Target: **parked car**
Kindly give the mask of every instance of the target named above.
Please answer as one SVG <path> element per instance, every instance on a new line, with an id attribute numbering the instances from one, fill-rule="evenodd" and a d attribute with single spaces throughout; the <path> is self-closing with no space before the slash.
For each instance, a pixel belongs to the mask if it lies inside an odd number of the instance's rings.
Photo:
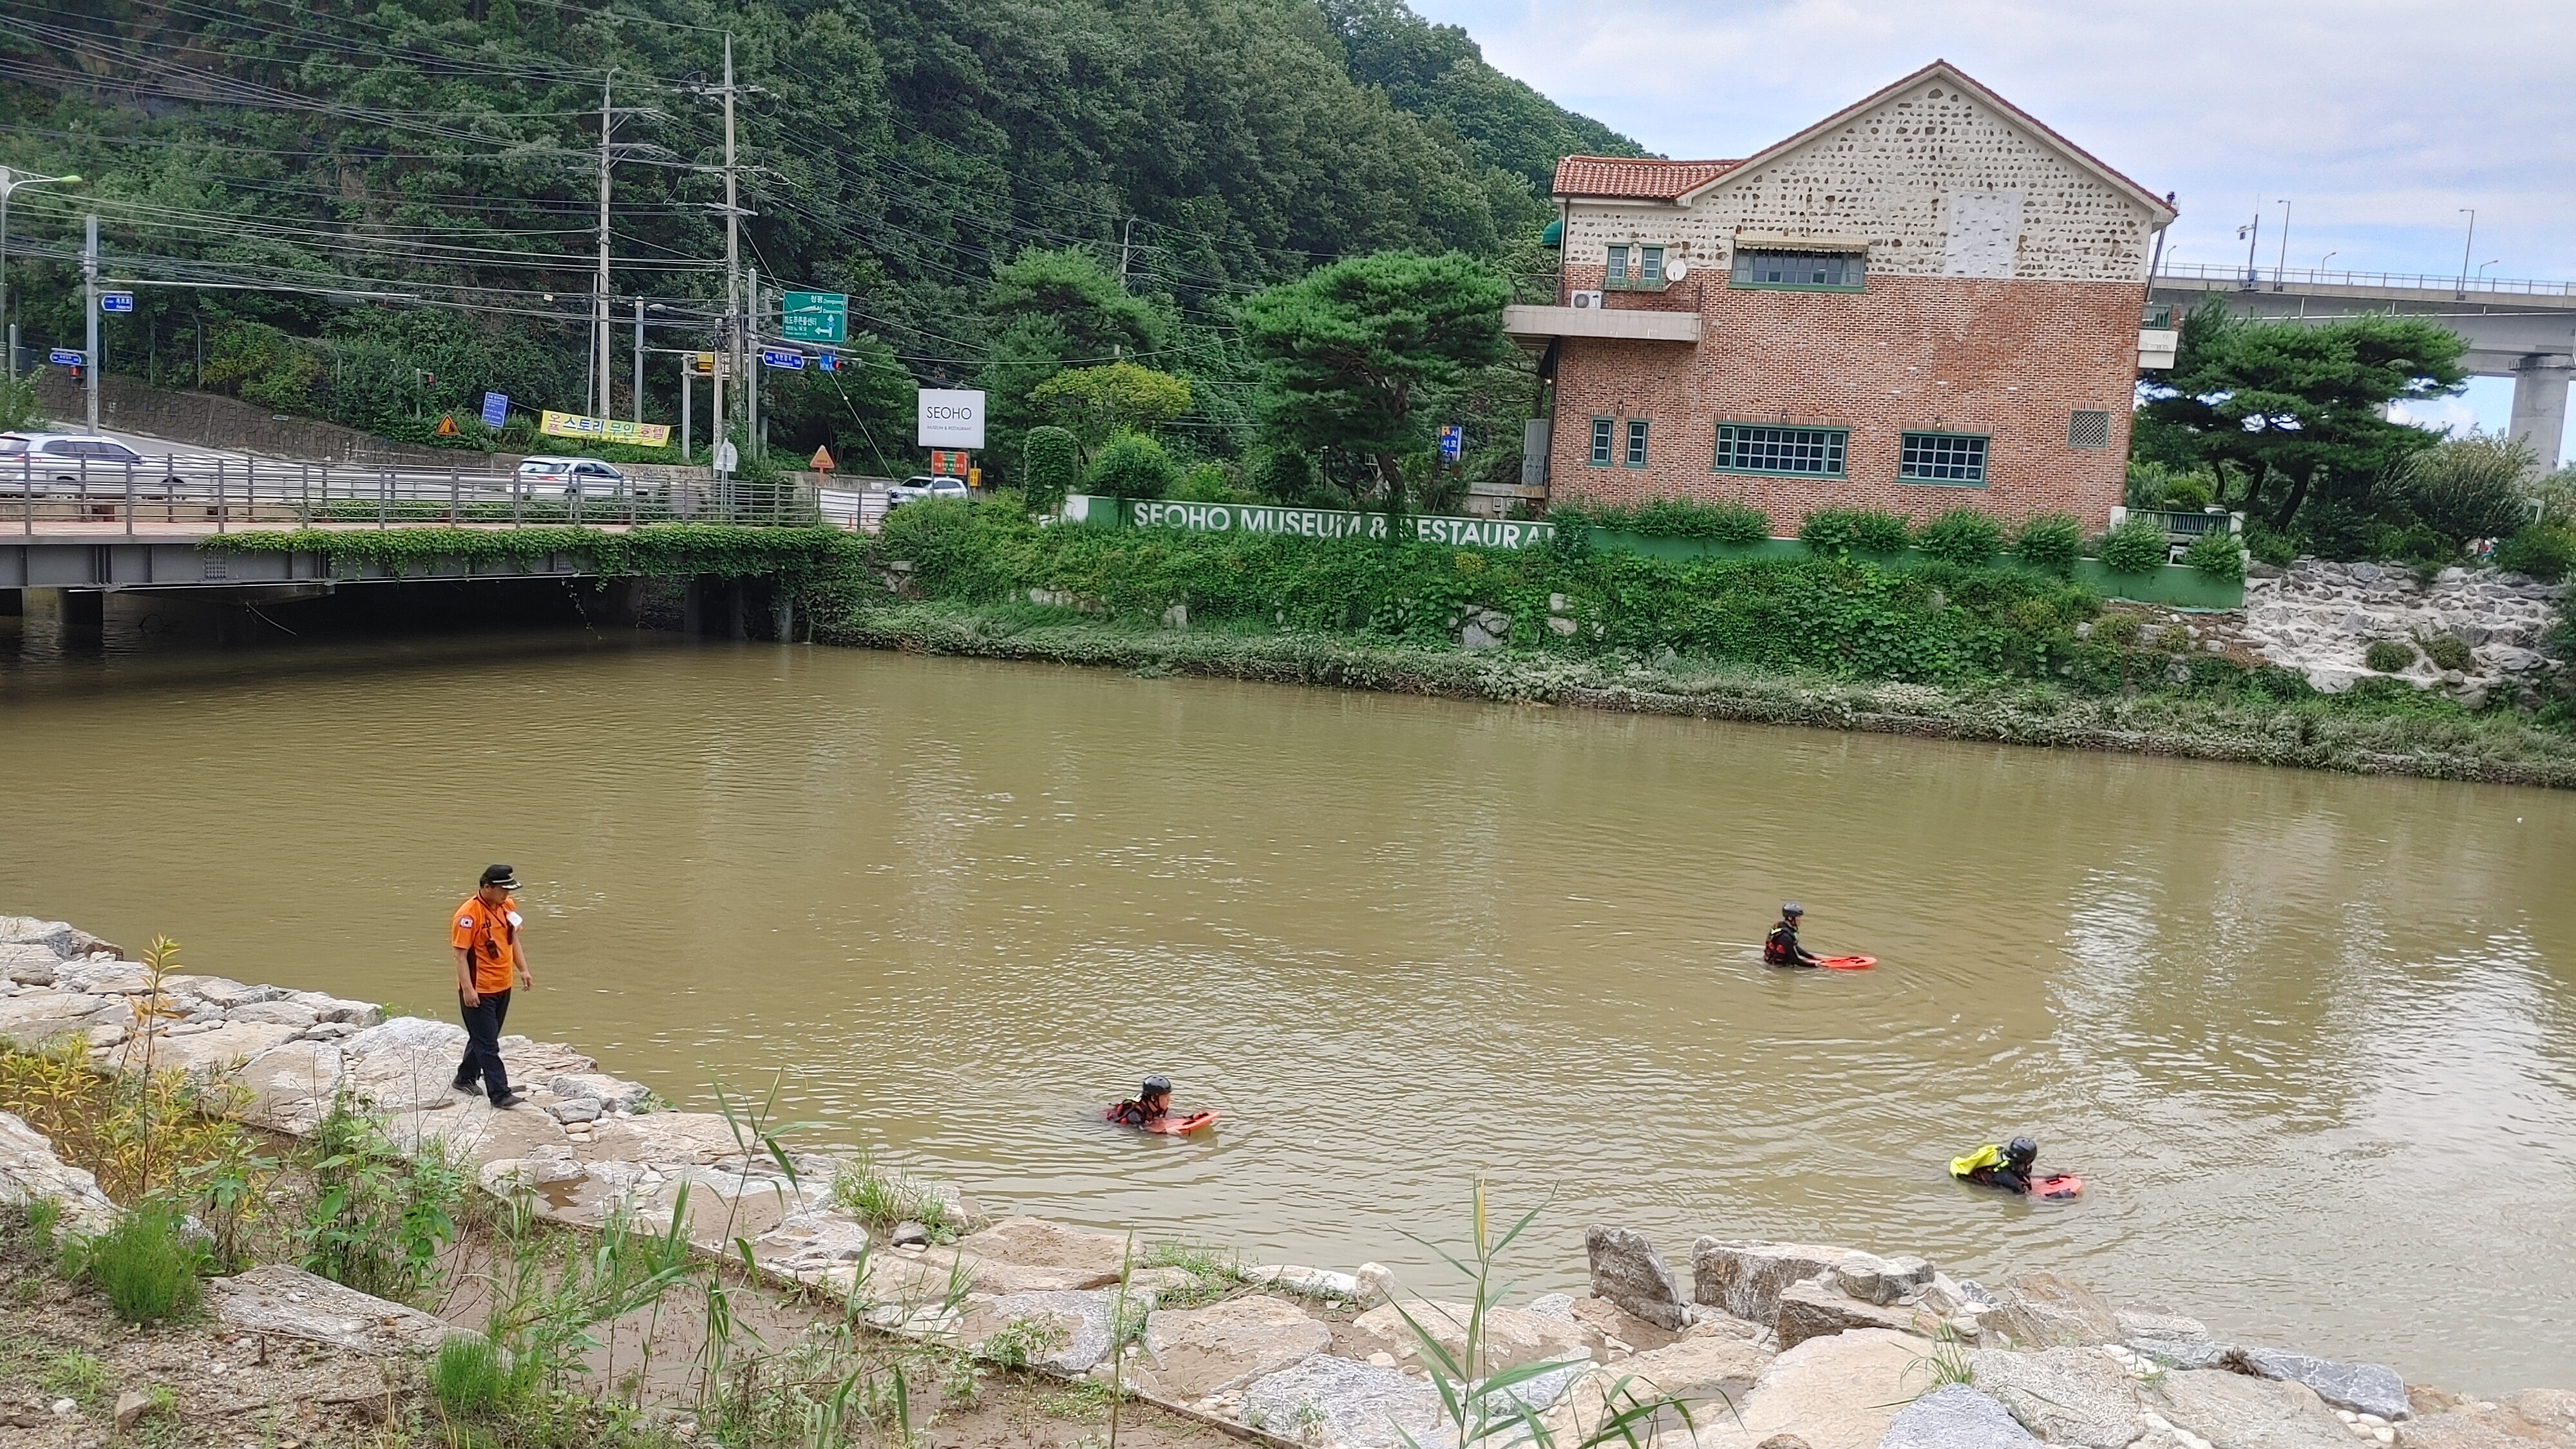
<path id="1" fill-rule="evenodd" d="M 906 502 L 927 498 L 964 499 L 970 496 L 965 481 L 951 476 L 917 475 L 906 479 L 888 489 L 887 505 L 889 509 Z"/>
<path id="2" fill-rule="evenodd" d="M 169 468 L 167 459 L 151 459 L 110 438 L 92 434 L 13 432 L 0 434 L 0 494 L 51 496 L 88 494 L 122 496 L 129 477 L 133 480 L 135 496 L 159 499 L 173 496 L 186 482 Z"/>
<path id="3" fill-rule="evenodd" d="M 604 461 L 590 458 L 543 456 L 523 459 L 516 472 L 517 486 L 530 497 L 604 498 L 623 497 L 632 485 L 618 469 Z"/>

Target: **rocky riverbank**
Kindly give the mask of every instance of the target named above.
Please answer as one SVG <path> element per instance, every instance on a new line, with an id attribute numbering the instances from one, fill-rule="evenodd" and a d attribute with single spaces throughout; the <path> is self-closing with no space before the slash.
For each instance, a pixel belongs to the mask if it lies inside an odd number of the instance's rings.
<path id="1" fill-rule="evenodd" d="M 2091 695 L 2042 680 L 2003 685 L 1953 687 L 1763 672 L 1674 657 L 1647 659 L 1380 645 L 1332 634 L 1148 627 L 1111 621 L 1068 622 L 1060 612 L 926 602 L 858 609 L 816 625 L 817 641 L 861 647 L 1483 700 L 2278 765 L 2347 772 L 2560 787 L 2576 786 L 2576 738 L 2507 709 L 2468 710 L 2437 694 L 2437 708 L 2319 696 L 2286 701 L 2207 697 L 2183 691 Z M 2233 651 L 2261 662 L 2240 617 L 2132 610 L 2148 620 L 2147 635 L 2176 641 L 2155 668 L 2188 677 L 2192 650 Z"/>
<path id="2" fill-rule="evenodd" d="M 2046 1270 L 1986 1284 L 1951 1277 L 1923 1258 L 1706 1235 L 1673 1261 L 1638 1233 L 1603 1224 L 1586 1232 L 1590 1292 L 1489 1306 L 1416 1294 L 1373 1263 L 1331 1268 L 1138 1254 L 1128 1235 L 1030 1217 L 990 1220 L 957 1188 L 909 1180 L 861 1159 L 773 1150 L 735 1117 L 654 1109 L 649 1093 L 568 1046 L 505 1036 L 502 1047 L 529 1105 L 505 1112 L 449 1087 L 462 1030 L 326 995 L 202 976 L 161 979 L 155 1061 L 239 1089 L 244 1119 L 289 1134 L 309 1133 L 338 1094 L 365 1098 L 404 1142 L 444 1144 L 493 1195 L 523 1195 L 539 1216 L 574 1227 L 671 1224 L 708 1255 L 748 1251 L 758 1273 L 842 1300 L 882 1332 L 953 1345 L 1070 1378 L 1116 1381 L 1175 1414 L 1257 1441 L 1355 1449 L 1452 1446 L 1483 1422 L 1503 1423 L 1497 1445 L 1526 1437 L 1525 1413 L 1570 1449 L 1642 1401 L 1657 1410 L 1634 1426 L 1659 1449 L 1956 1449 L 2048 1444 L 2096 1449 L 2330 1449 L 2364 1442 L 2441 1449 L 2576 1449 L 2576 1393 L 2544 1388 L 2493 1401 L 2405 1383 L 2396 1370 L 2228 1340 L 2164 1304 L 2113 1304 Z M 0 917 L 0 1037 L 21 1050 L 80 1037 L 101 1069 L 115 1070 L 151 976 L 111 946 L 60 922 Z M 247 1331 L 385 1354 L 420 1352 L 452 1329 L 407 1310 L 274 1266 L 219 1283 L 209 1298 L 218 1321 Z M 0 1113 L 0 1201 L 51 1200 L 84 1229 L 112 1221 L 118 1209 L 20 1120 Z M 1438 1384 L 1471 1359 L 1471 1387 L 1463 1407 Z"/>

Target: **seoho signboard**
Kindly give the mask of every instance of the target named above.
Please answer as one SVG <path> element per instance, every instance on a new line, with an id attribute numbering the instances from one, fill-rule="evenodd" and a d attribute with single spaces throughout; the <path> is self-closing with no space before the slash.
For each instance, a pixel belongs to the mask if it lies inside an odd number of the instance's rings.
<path id="1" fill-rule="evenodd" d="M 1192 532 L 1284 534 L 1313 538 L 1386 538 L 1388 520 L 1384 512 L 1361 512 L 1243 504 L 1216 504 L 1159 500 L 1118 500 L 1080 496 L 1066 499 L 1066 518 L 1086 522 L 1096 510 L 1107 521 L 1114 506 L 1118 521 L 1140 528 L 1168 528 Z M 1516 549 L 1542 546 L 1555 536 L 1555 524 L 1443 515 L 1414 515 L 1401 520 L 1408 535 L 1422 542 L 1464 547 Z"/>
<path id="2" fill-rule="evenodd" d="M 923 389 L 918 392 L 917 415 L 917 445 L 926 448 L 959 448 L 978 452 L 985 447 L 985 393 L 981 391 Z"/>

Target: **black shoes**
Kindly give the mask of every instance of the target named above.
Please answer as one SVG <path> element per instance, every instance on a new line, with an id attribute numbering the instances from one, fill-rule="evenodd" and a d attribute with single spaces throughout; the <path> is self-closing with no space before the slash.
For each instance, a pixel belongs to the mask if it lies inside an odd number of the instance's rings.
<path id="1" fill-rule="evenodd" d="M 453 1090 L 470 1095 L 482 1095 L 483 1089 L 479 1081 L 461 1079 L 452 1081 L 451 1086 Z"/>
<path id="2" fill-rule="evenodd" d="M 507 1109 L 514 1108 L 522 1104 L 524 1098 L 514 1092 L 506 1092 L 502 1095 L 491 1099 L 491 1105 L 497 1109 Z"/>

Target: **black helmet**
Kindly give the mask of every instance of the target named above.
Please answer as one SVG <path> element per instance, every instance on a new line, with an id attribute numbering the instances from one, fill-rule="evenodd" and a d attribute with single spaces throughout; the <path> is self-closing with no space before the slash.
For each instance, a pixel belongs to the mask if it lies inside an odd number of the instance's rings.
<path id="1" fill-rule="evenodd" d="M 2035 1160 L 2039 1147 L 2035 1141 L 2027 1137 L 2015 1137 L 2008 1145 L 2004 1154 L 2008 1162 L 2019 1164 L 2027 1164 Z"/>
<path id="2" fill-rule="evenodd" d="M 1803 915 L 1803 907 L 1798 903 L 1793 901 L 1782 904 L 1781 913 L 1786 918 L 1795 918 Z"/>
<path id="3" fill-rule="evenodd" d="M 1140 1096 L 1149 1097 L 1156 1095 L 1168 1095 L 1172 1090 L 1172 1084 L 1169 1078 L 1160 1074 L 1146 1076 L 1141 1085 Z"/>

